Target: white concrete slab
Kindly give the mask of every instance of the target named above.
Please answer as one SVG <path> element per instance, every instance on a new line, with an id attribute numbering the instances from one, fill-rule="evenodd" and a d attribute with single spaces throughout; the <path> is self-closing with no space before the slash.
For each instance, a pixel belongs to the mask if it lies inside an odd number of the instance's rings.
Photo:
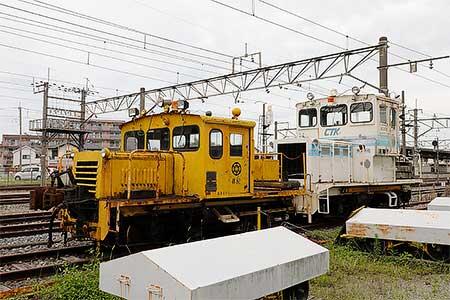
<path id="1" fill-rule="evenodd" d="M 270 294 L 311 279 L 327 272 L 329 267 L 329 255 L 328 250 L 297 234 L 283 227 L 268 229 L 173 246 L 142 252 L 100 264 L 100 290 L 128 299 L 255 299 Z"/>
<path id="2" fill-rule="evenodd" d="M 450 211 L 450 197 L 437 197 L 428 204 L 427 207 L 428 210 L 447 211 Z"/>
<path id="3" fill-rule="evenodd" d="M 415 241 L 415 242 L 450 245 L 450 211 L 403 210 L 401 209 L 386 209 L 364 208 L 346 222 L 346 231 L 348 235 L 356 237 L 363 237 L 402 241 Z"/>

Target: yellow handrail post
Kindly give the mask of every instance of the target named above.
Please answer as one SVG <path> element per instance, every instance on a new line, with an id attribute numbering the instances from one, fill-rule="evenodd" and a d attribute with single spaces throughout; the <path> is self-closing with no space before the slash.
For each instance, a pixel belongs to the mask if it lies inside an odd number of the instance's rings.
<path id="1" fill-rule="evenodd" d="M 257 208 L 257 230 L 261 230 L 261 208 L 259 205 Z"/>

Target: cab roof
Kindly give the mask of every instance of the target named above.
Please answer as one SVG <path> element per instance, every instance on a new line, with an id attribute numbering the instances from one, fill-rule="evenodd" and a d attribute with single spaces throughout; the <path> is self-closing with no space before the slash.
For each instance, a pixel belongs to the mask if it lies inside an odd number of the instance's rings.
<path id="1" fill-rule="evenodd" d="M 138 117 L 131 120 L 122 124 L 120 127 L 121 128 L 124 126 L 133 122 L 138 122 L 150 119 L 154 117 L 159 116 L 167 118 L 179 118 L 180 115 L 187 116 L 194 118 L 197 118 L 203 122 L 208 124 L 229 125 L 248 128 L 254 128 L 257 124 L 253 121 L 245 120 L 229 118 L 224 117 L 212 116 L 201 115 L 188 113 L 172 112 L 163 112 L 161 113 L 155 114 Z"/>

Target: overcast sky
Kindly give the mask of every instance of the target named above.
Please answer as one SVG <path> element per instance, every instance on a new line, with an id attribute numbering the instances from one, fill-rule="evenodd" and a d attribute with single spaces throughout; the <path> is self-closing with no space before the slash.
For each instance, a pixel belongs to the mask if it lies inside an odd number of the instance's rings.
<path id="1" fill-rule="evenodd" d="M 140 87 L 151 88 L 163 87 L 176 82 L 183 82 L 229 73 L 231 58 L 147 36 L 145 50 L 142 35 L 33 5 L 52 4 L 158 36 L 231 56 L 244 55 L 246 42 L 249 52 L 261 52 L 263 65 L 276 64 L 341 51 L 341 48 L 359 48 L 365 45 L 255 0 L 255 15 L 280 24 L 292 30 L 287 30 L 207 0 L 190 1 L 172 0 L 75 1 L 63 0 L 2 0 L 0 4 L 0 102 L 0 133 L 18 133 L 18 105 L 24 106 L 24 130 L 28 130 L 28 120 L 41 117 L 42 94 L 34 95 L 30 84 L 34 81 L 45 80 L 49 74 L 52 82 L 69 86 L 82 86 L 89 78 L 89 88 L 98 92 L 92 99 L 138 91 Z M 413 1 L 266 1 L 368 44 L 377 44 L 379 36 L 387 36 L 392 43 L 389 50 L 392 54 L 411 59 L 424 59 L 424 55 L 439 56 L 450 54 L 450 2 L 445 0 Z M 416 101 L 425 114 L 450 115 L 450 60 L 434 61 L 434 69 L 430 70 L 426 65 L 420 65 L 416 75 L 390 68 L 389 83 L 391 92 L 398 94 L 405 89 L 409 108 L 413 108 Z M 304 100 L 309 88 L 319 98 L 334 88 L 341 94 L 359 83 L 345 77 L 340 84 L 337 80 L 321 81 L 304 84 L 301 88 L 253 92 L 242 95 L 240 104 L 244 118 L 256 120 L 261 110 L 261 101 L 272 103 L 275 119 L 295 123 L 294 104 Z M 205 104 L 194 100 L 190 106 L 195 113 L 210 110 L 217 115 L 229 115 L 229 108 L 236 106 L 232 96 L 209 98 Z M 359 77 L 378 86 L 378 75 L 375 61 L 369 61 L 354 73 Z M 221 2 L 248 12 L 252 13 L 252 0 L 225 0 Z M 126 119 L 124 112 L 97 116 L 108 119 Z M 48 26 L 52 29 L 73 30 L 70 34 L 43 28 Z M 400 58 L 390 55 L 390 63 L 401 62 Z M 407 50 L 396 45 L 415 49 L 418 53 Z M 5 7 L 1 4 L 19 8 L 26 11 Z M 374 92 L 373 88 L 364 88 L 365 92 Z M 303 35 L 299 32 L 324 41 L 319 41 Z M 65 106 L 53 101 L 51 105 Z M 89 33 L 91 38 L 79 36 Z M 44 41 L 60 44 L 54 46 Z"/>

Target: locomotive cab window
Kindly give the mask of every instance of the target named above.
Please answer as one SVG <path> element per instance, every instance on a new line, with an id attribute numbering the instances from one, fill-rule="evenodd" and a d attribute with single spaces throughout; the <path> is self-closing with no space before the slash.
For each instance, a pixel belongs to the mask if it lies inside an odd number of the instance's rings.
<path id="1" fill-rule="evenodd" d="M 364 123 L 371 122 L 373 119 L 373 106 L 371 102 L 364 102 L 360 103 L 355 103 L 350 106 L 350 118 L 352 123 Z"/>
<path id="2" fill-rule="evenodd" d="M 396 127 L 397 112 L 396 111 L 394 108 L 391 108 L 390 119 L 390 124 L 391 128 L 395 129 Z"/>
<path id="3" fill-rule="evenodd" d="M 199 147 L 199 142 L 200 134 L 199 127 L 195 125 L 188 126 L 184 126 L 176 127 L 173 129 L 173 149 L 180 151 L 196 151 Z"/>
<path id="4" fill-rule="evenodd" d="M 299 112 L 299 127 L 313 127 L 317 125 L 317 109 L 315 108 L 311 108 L 307 109 L 301 109 Z"/>
<path id="5" fill-rule="evenodd" d="M 139 149 L 144 149 L 145 147 L 144 148 L 145 141 L 144 143 L 145 137 L 144 133 L 141 129 L 137 131 L 130 131 L 125 133 L 124 140 L 124 150 L 130 152 L 128 151 L 133 151 Z"/>
<path id="6" fill-rule="evenodd" d="M 151 151 L 168 150 L 169 150 L 170 145 L 170 133 L 168 128 L 160 128 L 156 129 L 152 129 L 147 132 L 147 149 Z"/>
<path id="7" fill-rule="evenodd" d="M 330 106 L 325 106 L 321 107 L 320 112 L 320 120 L 321 126 L 325 127 L 334 126 L 341 126 L 347 124 L 348 117 L 347 106 L 344 104 L 338 104 L 340 105 Z"/>
<path id="8" fill-rule="evenodd" d="M 243 141 L 242 136 L 241 134 L 231 133 L 230 136 L 230 156 L 242 156 L 242 151 Z"/>
<path id="9" fill-rule="evenodd" d="M 215 159 L 219 159 L 222 157 L 223 151 L 223 135 L 221 131 L 217 129 L 214 129 L 210 131 L 210 136 L 209 153 L 211 158 Z"/>
<path id="10" fill-rule="evenodd" d="M 387 125 L 387 107 L 383 105 L 382 104 L 379 108 L 380 112 L 379 115 L 380 113 L 380 123 L 386 125 Z"/>

